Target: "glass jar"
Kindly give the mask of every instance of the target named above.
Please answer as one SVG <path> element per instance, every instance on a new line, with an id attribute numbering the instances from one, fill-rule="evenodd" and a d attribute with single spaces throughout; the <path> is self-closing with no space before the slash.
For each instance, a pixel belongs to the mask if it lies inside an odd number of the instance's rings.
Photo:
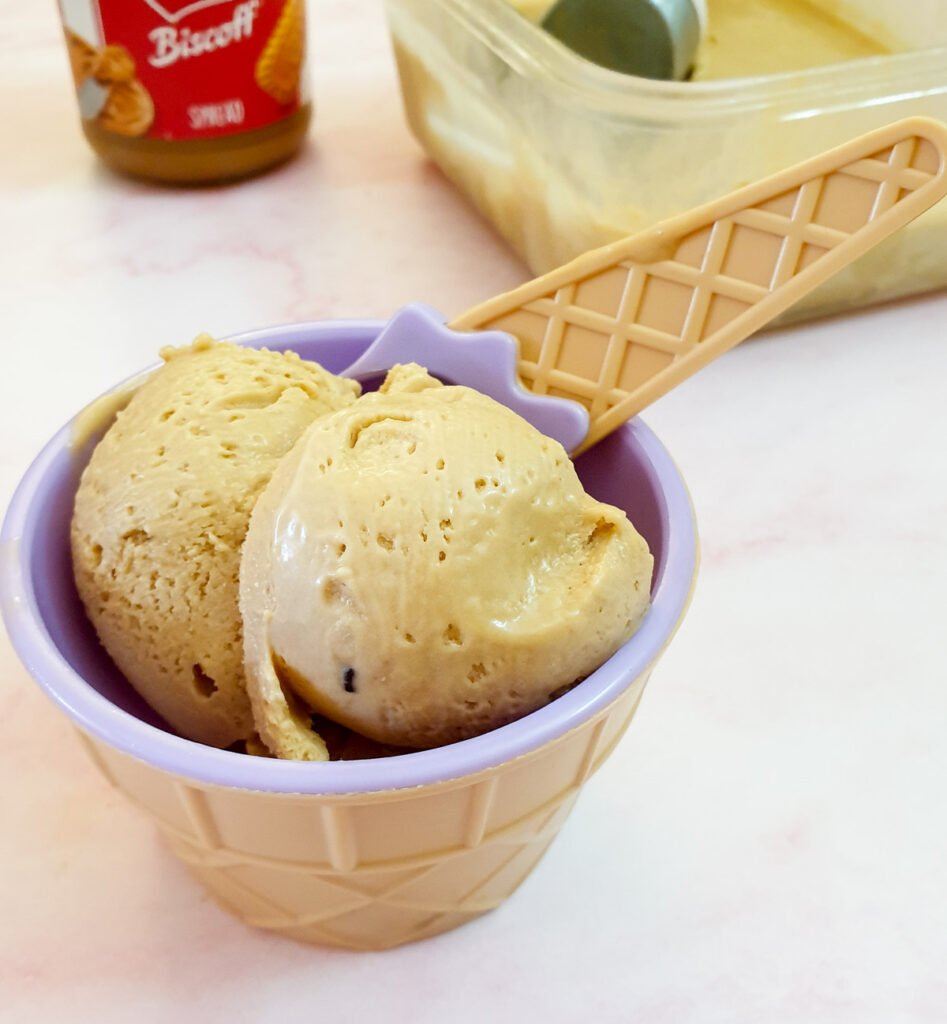
<path id="1" fill-rule="evenodd" d="M 239 178 L 264 170 L 290 157 L 304 141 L 312 111 L 307 92 L 304 0 L 58 0 L 85 137 L 104 162 L 119 172 L 168 183 L 207 183 Z"/>

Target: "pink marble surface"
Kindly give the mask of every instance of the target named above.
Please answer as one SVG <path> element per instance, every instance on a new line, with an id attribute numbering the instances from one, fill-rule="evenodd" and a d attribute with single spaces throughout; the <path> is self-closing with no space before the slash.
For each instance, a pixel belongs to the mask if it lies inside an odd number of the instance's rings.
<path id="1" fill-rule="evenodd" d="M 0 1021 L 377 1021 L 926 1022 L 947 1020 L 947 688 L 943 636 L 947 566 L 947 462 L 944 458 L 947 294 L 773 333 L 744 345 L 653 406 L 645 417 L 673 452 L 690 484 L 702 529 L 702 573 L 690 615 L 653 679 L 630 733 L 595 780 L 537 871 L 503 908 L 449 935 L 383 954 L 358 954 L 306 947 L 243 927 L 217 908 L 176 862 L 150 825 L 101 781 L 0 633 Z M 47 436 L 87 400 L 152 360 L 161 344 L 303 318 L 386 315 L 413 298 L 451 313 L 524 279 L 527 271 L 421 155 L 405 129 L 379 0 L 310 0 L 314 92 L 319 110 L 303 157 L 270 176 L 225 190 L 170 192 L 118 180 L 99 167 L 80 136 L 54 6 L 0 1 L 0 263 L 5 319 L 0 397 L 0 505 Z"/>

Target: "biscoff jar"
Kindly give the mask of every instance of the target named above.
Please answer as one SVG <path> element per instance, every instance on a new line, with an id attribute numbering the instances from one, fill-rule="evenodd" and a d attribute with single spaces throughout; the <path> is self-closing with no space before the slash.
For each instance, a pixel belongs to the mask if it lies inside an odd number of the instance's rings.
<path id="1" fill-rule="evenodd" d="M 172 183 L 208 183 L 248 176 L 291 157 L 305 137 L 311 113 L 305 70 L 305 0 L 58 0 L 76 89 L 83 131 L 93 149 L 113 169 L 144 178 Z"/>

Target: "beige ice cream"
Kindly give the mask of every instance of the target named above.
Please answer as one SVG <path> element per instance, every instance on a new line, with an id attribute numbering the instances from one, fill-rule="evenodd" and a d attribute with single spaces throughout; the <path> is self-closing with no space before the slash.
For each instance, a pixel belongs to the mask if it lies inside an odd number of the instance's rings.
<path id="1" fill-rule="evenodd" d="M 240 552 L 252 508 L 277 463 L 314 419 L 355 402 L 359 387 L 293 355 L 253 350 L 201 338 L 190 347 L 161 352 L 166 362 L 137 391 L 96 448 L 79 484 L 72 527 L 74 573 L 80 596 L 105 648 L 136 690 L 180 735 L 219 747 L 254 737 L 254 726 L 244 680 L 241 624 L 237 599 Z"/>
<path id="2" fill-rule="evenodd" d="M 439 745 L 486 731 L 534 710 L 600 665 L 634 632 L 648 606 L 653 558 L 624 513 L 586 495 L 565 450 L 507 408 L 468 388 L 442 386 L 413 365 L 393 370 L 381 391 L 313 424 L 277 468 L 254 509 L 243 552 L 240 581 L 247 681 L 260 734 L 271 750 L 283 757 L 322 759 L 326 747 L 310 726 L 310 713 L 317 712 L 379 742 L 414 747 Z"/>

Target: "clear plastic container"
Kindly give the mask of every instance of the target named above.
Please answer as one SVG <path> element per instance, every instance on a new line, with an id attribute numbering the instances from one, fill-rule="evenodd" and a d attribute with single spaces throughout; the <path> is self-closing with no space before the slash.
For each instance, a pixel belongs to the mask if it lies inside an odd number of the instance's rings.
<path id="1" fill-rule="evenodd" d="M 903 116 L 922 114 L 947 121 L 947 17 L 941 0 L 916 0 L 908 7 L 895 0 L 851 0 L 833 5 L 834 12 L 900 43 L 904 51 L 796 72 L 704 82 L 659 82 L 622 75 L 594 65 L 574 55 L 501 0 L 385 0 L 408 122 L 416 137 L 449 178 L 468 195 L 536 273 L 542 273 L 591 248 L 610 242 Z M 781 320 L 823 315 L 947 285 L 947 200 L 942 202 L 809 295 Z"/>

